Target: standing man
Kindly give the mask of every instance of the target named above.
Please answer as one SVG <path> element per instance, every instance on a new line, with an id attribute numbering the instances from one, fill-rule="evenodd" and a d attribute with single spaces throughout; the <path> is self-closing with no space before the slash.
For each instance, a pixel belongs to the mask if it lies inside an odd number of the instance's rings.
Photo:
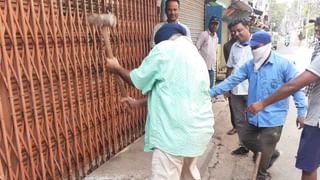
<path id="1" fill-rule="evenodd" d="M 251 36 L 250 32 L 249 23 L 246 19 L 238 19 L 231 23 L 231 31 L 234 32 L 235 38 L 238 40 L 233 45 L 231 49 L 227 64 L 226 63 L 227 69 L 227 77 L 232 74 L 236 73 L 240 67 L 252 58 L 252 54 L 250 46 L 248 44 Z M 232 152 L 233 155 L 245 155 L 250 151 L 243 145 L 241 133 L 239 133 L 243 128 L 247 122 L 245 112 L 247 105 L 248 86 L 248 82 L 249 81 L 245 80 L 231 90 L 229 103 L 231 104 L 231 108 L 235 118 L 235 123 L 238 134 L 240 147 L 233 151 Z M 226 98 L 229 95 L 225 95 Z M 225 92 L 228 93 L 230 92 Z"/>
<path id="2" fill-rule="evenodd" d="M 178 20 L 180 8 L 180 1 L 178 0 L 167 0 L 165 3 L 165 13 L 167 17 L 167 21 L 158 23 L 154 28 L 154 29 L 150 42 L 150 46 L 152 49 L 155 45 L 154 39 L 157 32 L 164 24 L 171 23 L 177 23 L 183 27 L 186 31 L 186 35 L 191 38 L 191 36 L 189 28 L 185 25 L 179 22 Z"/>
<path id="3" fill-rule="evenodd" d="M 304 127 L 300 138 L 300 142 L 297 154 L 296 163 L 296 167 L 302 170 L 302 180 L 317 180 L 317 170 L 320 164 L 320 140 L 319 142 L 320 134 L 320 118 L 319 114 L 320 110 L 320 55 L 320 46 L 319 42 L 320 38 L 320 17 L 317 17 L 315 21 L 313 21 L 315 24 L 315 34 L 318 40 L 315 50 L 313 54 L 311 63 L 301 75 L 285 84 L 277 91 L 270 96 L 256 103 L 251 104 L 248 108 L 247 111 L 256 114 L 259 112 L 268 108 L 267 106 L 287 97 L 291 94 L 295 93 L 305 86 L 307 86 L 308 92 L 308 107 L 307 114 L 306 118 L 304 122 Z"/>
<path id="4" fill-rule="evenodd" d="M 202 56 L 207 66 L 208 71 L 210 80 L 210 88 L 215 84 L 216 76 L 216 66 L 217 52 L 218 42 L 219 40 L 216 32 L 217 32 L 219 25 L 219 20 L 216 16 L 212 16 L 209 21 L 208 28 L 208 30 L 201 33 L 200 34 L 196 43 L 196 46 L 199 52 Z"/>
<path id="5" fill-rule="evenodd" d="M 254 33 L 249 44 L 252 49 L 253 58 L 240 67 L 238 71 L 230 76 L 217 86 L 210 90 L 210 96 L 216 96 L 226 91 L 228 91 L 238 84 L 247 79 L 249 80 L 248 101 L 248 105 L 270 95 L 284 84 L 297 76 L 298 71 L 292 61 L 290 61 L 280 56 L 271 50 L 271 37 L 267 32 L 259 31 Z M 254 155 L 261 151 L 261 160 L 258 172 L 257 180 L 262 180 L 269 179 L 270 175 L 267 170 L 279 156 L 279 152 L 275 150 L 277 144 L 280 138 L 282 130 L 288 110 L 288 98 L 271 105 L 255 116 L 249 113 L 247 114 L 248 118 L 248 122 L 244 124 L 243 130 L 237 132 L 242 136 L 243 142 L 247 148 L 254 152 Z M 305 95 L 301 90 L 295 92 L 293 95 L 298 114 L 297 119 L 297 125 L 303 123 L 305 112 Z"/>
<path id="6" fill-rule="evenodd" d="M 229 57 L 231 49 L 233 45 L 237 40 L 235 36 L 235 32 L 233 32 L 231 28 L 232 28 L 232 23 L 229 23 L 228 25 L 228 29 L 230 33 L 230 39 L 224 44 L 223 49 L 224 56 L 225 60 L 226 65 L 227 64 Z"/>
<path id="7" fill-rule="evenodd" d="M 203 154 L 213 134 L 213 129 L 214 121 L 212 109 L 211 98 L 208 92 L 209 82 L 205 63 L 190 39 L 186 37 L 186 31 L 181 25 L 174 23 L 167 23 L 160 28 L 155 36 L 155 41 L 156 45 L 150 52 L 139 67 L 130 72 L 122 67 L 116 59 L 109 59 L 107 65 L 110 70 L 119 75 L 126 81 L 142 91 L 142 93 L 147 95 L 147 102 L 138 104 L 148 105 L 148 113 L 145 128 L 144 151 L 153 151 L 152 164 L 152 180 L 165 179 L 175 180 L 186 179 L 201 179 L 200 174 L 196 166 L 197 162 L 197 157 Z"/>
<path id="8" fill-rule="evenodd" d="M 225 60 L 226 65 L 227 64 L 229 57 L 231 49 L 231 48 L 233 45 L 237 40 L 235 37 L 235 33 L 231 30 L 232 24 L 233 23 L 229 23 L 228 25 L 228 29 L 230 33 L 231 37 L 231 39 L 227 42 L 224 44 L 223 49 L 224 56 Z M 230 93 L 227 93 L 226 96 L 226 98 L 228 98 L 230 114 L 231 123 L 233 128 L 227 132 L 228 135 L 232 135 L 236 133 L 237 132 L 236 128 L 235 119 L 232 109 L 231 103 Z"/>
<path id="9" fill-rule="evenodd" d="M 315 24 L 315 36 L 317 40 L 317 42 L 314 48 L 314 52 L 312 53 L 311 62 L 318 56 L 320 56 L 320 17 L 317 17 L 316 20 L 310 20 L 310 22 Z M 310 85 L 306 86 L 305 91 L 306 96 L 309 97 L 311 92 L 311 91 L 315 85 L 315 83 L 311 83 Z"/>

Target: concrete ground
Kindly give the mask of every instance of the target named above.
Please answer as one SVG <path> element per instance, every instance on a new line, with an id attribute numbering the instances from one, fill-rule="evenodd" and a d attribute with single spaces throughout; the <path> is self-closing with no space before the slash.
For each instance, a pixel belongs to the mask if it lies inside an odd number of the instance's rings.
<path id="1" fill-rule="evenodd" d="M 199 159 L 198 166 L 201 172 L 202 180 L 250 180 L 253 173 L 254 164 L 252 160 L 252 152 L 244 156 L 234 156 L 229 153 L 238 147 L 238 139 L 237 135 L 226 135 L 227 131 L 231 129 L 230 116 L 227 103 L 221 96 L 213 106 L 215 114 L 215 134 L 211 141 L 205 154 Z M 143 153 L 143 136 L 123 151 L 87 176 L 85 179 L 90 180 L 103 180 L 112 179 L 131 180 L 135 179 L 139 180 L 148 179 L 150 174 L 151 162 L 151 153 Z M 283 129 L 282 135 L 277 147 L 281 154 L 279 158 L 270 169 L 272 180 L 281 180 L 285 179 L 296 180 L 300 179 L 301 172 L 294 167 L 295 160 L 300 134 L 302 132 L 295 127 L 295 122 L 296 114 L 294 104 L 291 102 L 286 123 Z M 309 63 L 312 50 L 306 48 L 294 46 L 286 47 L 279 46 L 278 52 L 286 57 L 295 61 L 299 69 L 303 70 L 305 65 Z M 320 168 L 318 172 L 320 175 Z"/>
<path id="2" fill-rule="evenodd" d="M 143 136 L 134 143 L 129 146 L 117 155 L 104 164 L 100 167 L 83 179 L 88 180 L 106 180 L 110 179 L 125 180 L 139 180 L 148 179 L 151 173 L 151 153 L 147 153 L 143 152 Z M 231 127 L 218 127 L 221 126 L 228 126 L 227 124 L 231 125 L 228 119 L 225 124 L 227 113 L 228 107 L 227 102 L 220 96 L 213 105 L 213 108 L 215 116 L 215 134 L 206 151 L 198 160 L 198 167 L 202 176 L 205 177 L 208 173 L 208 166 L 215 151 L 219 146 L 222 135 L 217 135 L 227 130 Z"/>

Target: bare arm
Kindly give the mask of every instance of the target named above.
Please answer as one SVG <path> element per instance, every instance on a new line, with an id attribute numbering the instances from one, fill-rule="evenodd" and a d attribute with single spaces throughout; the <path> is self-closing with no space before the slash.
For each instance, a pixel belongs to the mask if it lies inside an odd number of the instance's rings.
<path id="1" fill-rule="evenodd" d="M 259 112 L 269 105 L 276 102 L 289 96 L 293 93 L 307 85 L 319 79 L 320 77 L 319 77 L 311 72 L 306 70 L 301 74 L 299 76 L 283 85 L 282 87 L 270 96 L 265 99 L 250 105 L 247 109 L 248 112 L 255 114 Z"/>
<path id="2" fill-rule="evenodd" d="M 147 97 L 144 97 L 140 99 L 135 99 L 131 97 L 124 97 L 126 98 L 122 98 L 121 101 L 121 102 L 125 102 L 126 103 L 132 108 L 142 107 L 146 107 L 147 105 Z"/>
<path id="3" fill-rule="evenodd" d="M 130 71 L 126 69 L 121 66 L 117 69 L 117 74 L 120 75 L 122 79 L 131 85 L 133 85 L 133 84 L 130 77 Z"/>
<path id="4" fill-rule="evenodd" d="M 108 58 L 107 62 L 107 66 L 110 70 L 111 71 L 116 74 L 117 74 L 125 81 L 131 85 L 133 85 L 133 84 L 130 77 L 130 71 L 126 69 L 121 66 L 116 58 Z"/>
<path id="5" fill-rule="evenodd" d="M 266 106 L 271 104 L 275 102 L 285 98 L 289 96 L 293 93 L 307 85 L 319 79 L 319 77 L 312 73 L 308 71 L 306 71 L 304 72 L 296 78 L 292 80 L 287 83 L 272 95 L 262 101 L 263 105 Z"/>

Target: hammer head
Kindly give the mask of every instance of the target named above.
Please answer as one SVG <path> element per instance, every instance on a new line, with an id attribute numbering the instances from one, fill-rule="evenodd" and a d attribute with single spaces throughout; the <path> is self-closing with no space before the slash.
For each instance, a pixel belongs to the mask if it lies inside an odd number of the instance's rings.
<path id="1" fill-rule="evenodd" d="M 89 25 L 90 24 L 94 24 L 92 25 L 107 27 L 105 26 L 109 27 L 113 27 L 116 26 L 116 16 L 109 12 L 110 13 L 104 14 L 91 14 L 88 18 Z"/>

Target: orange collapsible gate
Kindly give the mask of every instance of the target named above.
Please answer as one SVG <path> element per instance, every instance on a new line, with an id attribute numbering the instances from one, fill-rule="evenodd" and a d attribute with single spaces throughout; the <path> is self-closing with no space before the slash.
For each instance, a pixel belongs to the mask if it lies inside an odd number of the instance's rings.
<path id="1" fill-rule="evenodd" d="M 0 169 L 0 179 L 80 179 L 142 135 L 144 126 L 146 110 L 144 108 L 136 109 L 129 113 L 125 110 L 119 101 L 120 95 L 115 78 L 106 69 L 104 46 L 100 33 L 100 29 L 87 24 L 87 16 L 92 13 L 104 13 L 109 7 L 118 18 L 118 25 L 112 30 L 111 38 L 114 54 L 126 68 L 131 69 L 138 66 L 143 58 L 149 51 L 149 40 L 154 25 L 159 19 L 155 0 L 0 0 Z M 129 95 L 135 97 L 141 97 L 140 92 L 127 85 L 126 86 Z"/>

